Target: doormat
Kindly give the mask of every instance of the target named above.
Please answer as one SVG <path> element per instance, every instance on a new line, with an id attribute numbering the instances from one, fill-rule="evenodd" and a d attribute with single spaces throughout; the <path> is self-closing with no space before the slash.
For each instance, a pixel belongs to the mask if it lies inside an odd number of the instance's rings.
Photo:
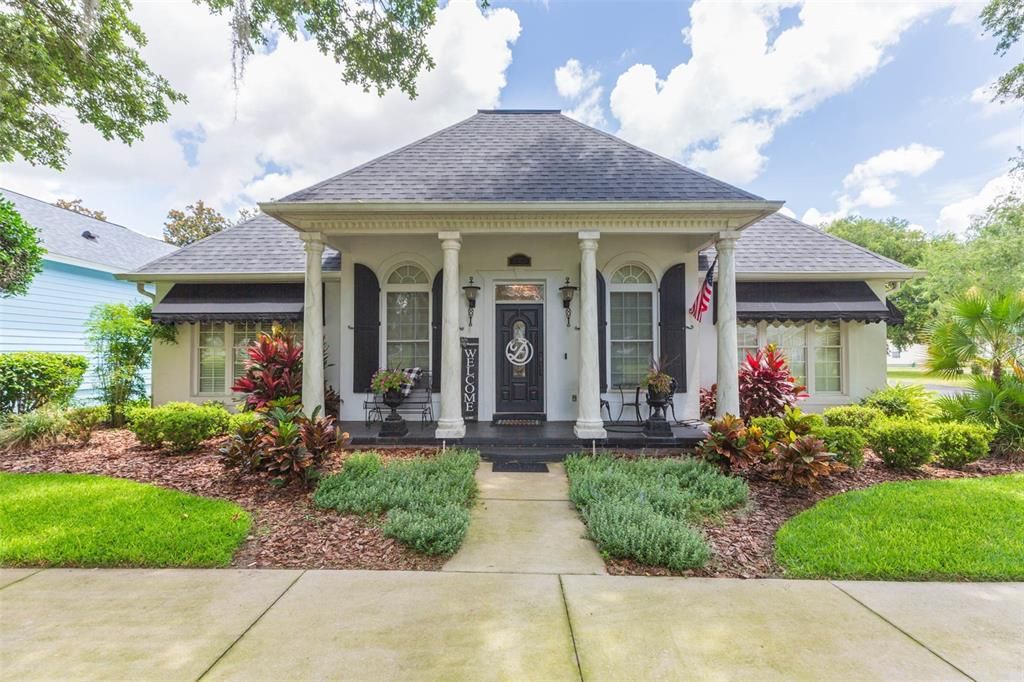
<path id="1" fill-rule="evenodd" d="M 549 471 L 547 464 L 543 462 L 537 462 L 495 461 L 492 465 L 492 472 L 499 473 L 548 473 Z"/>
<path id="2" fill-rule="evenodd" d="M 500 417 L 493 420 L 492 425 L 497 426 L 540 426 L 544 424 L 543 420 L 528 418 L 500 418 Z"/>

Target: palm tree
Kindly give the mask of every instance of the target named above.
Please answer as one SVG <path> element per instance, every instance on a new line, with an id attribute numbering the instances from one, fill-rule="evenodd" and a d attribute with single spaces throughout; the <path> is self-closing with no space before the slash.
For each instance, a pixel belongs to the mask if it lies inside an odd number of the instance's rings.
<path id="1" fill-rule="evenodd" d="M 961 375 L 967 370 L 989 376 L 998 387 L 1002 385 L 1005 370 L 1009 369 L 1020 380 L 1024 380 L 1024 292 L 987 295 L 973 288 L 964 294 L 956 297 L 950 302 L 947 316 L 933 325 L 928 332 L 929 345 L 927 367 L 930 371 L 949 376 Z"/>
<path id="2" fill-rule="evenodd" d="M 997 429 L 993 449 L 1009 453 L 1024 451 L 1024 292 L 987 296 L 975 288 L 951 301 L 947 316 L 930 327 L 927 369 L 950 377 L 971 371 L 971 387 L 967 392 L 941 398 L 936 402 L 946 419 L 980 422 L 992 425 Z"/>

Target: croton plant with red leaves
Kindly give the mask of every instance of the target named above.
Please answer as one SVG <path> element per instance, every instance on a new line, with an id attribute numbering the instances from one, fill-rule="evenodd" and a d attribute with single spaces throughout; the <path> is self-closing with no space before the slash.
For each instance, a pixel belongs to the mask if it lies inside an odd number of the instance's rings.
<path id="1" fill-rule="evenodd" d="M 765 416 L 781 417 L 785 412 L 786 408 L 795 406 L 798 401 L 807 398 L 806 388 L 798 383 L 792 375 L 785 357 L 776 346 L 771 344 L 747 356 L 739 369 L 740 415 L 746 419 Z"/>
<path id="2" fill-rule="evenodd" d="M 302 344 L 276 326 L 270 334 L 260 333 L 255 341 L 247 349 L 248 360 L 244 375 L 237 379 L 231 389 L 235 392 L 246 394 L 244 400 L 244 410 L 263 410 L 271 401 L 291 396 L 300 396 L 302 388 Z"/>
<path id="3" fill-rule="evenodd" d="M 781 417 L 787 408 L 808 397 L 806 390 L 792 375 L 784 355 L 776 346 L 771 344 L 753 354 L 748 354 L 739 369 L 738 376 L 739 384 L 740 414 L 745 419 L 766 416 Z M 717 384 L 700 390 L 700 403 L 701 417 L 706 420 L 714 418 L 716 410 L 716 396 Z"/>

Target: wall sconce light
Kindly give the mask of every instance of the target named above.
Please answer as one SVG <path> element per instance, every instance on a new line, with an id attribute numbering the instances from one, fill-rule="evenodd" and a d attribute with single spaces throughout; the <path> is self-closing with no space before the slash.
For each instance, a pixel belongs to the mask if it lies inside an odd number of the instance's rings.
<path id="1" fill-rule="evenodd" d="M 473 277 L 469 277 L 469 284 L 463 287 L 463 289 L 468 305 L 468 325 L 471 327 L 477 300 L 477 297 L 480 290 L 479 286 L 474 285 Z"/>
<path id="2" fill-rule="evenodd" d="M 570 279 L 566 276 L 565 283 L 559 290 L 562 298 L 562 302 L 565 312 L 567 327 L 571 327 L 571 303 L 578 288 L 578 287 L 570 285 Z"/>

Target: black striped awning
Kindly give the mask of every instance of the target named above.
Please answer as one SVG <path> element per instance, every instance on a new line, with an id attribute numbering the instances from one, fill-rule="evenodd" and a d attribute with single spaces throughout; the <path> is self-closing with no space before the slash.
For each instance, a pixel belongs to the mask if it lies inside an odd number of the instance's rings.
<path id="1" fill-rule="evenodd" d="M 152 318 L 154 322 L 163 323 L 221 321 L 293 321 L 303 319 L 304 295 L 304 285 L 300 283 L 255 283 L 176 283 L 163 299 L 154 305 Z"/>

